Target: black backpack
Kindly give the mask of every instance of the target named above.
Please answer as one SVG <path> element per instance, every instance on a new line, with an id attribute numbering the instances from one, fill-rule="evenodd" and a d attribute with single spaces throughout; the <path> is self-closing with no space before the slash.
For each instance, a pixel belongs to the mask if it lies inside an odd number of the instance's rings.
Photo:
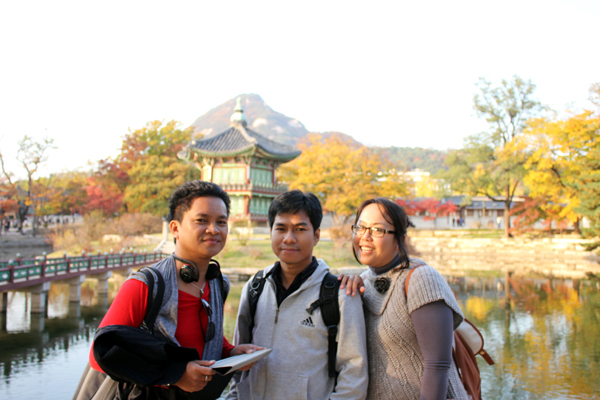
<path id="1" fill-rule="evenodd" d="M 336 338 L 338 330 L 338 325 L 340 320 L 339 303 L 338 299 L 340 282 L 335 275 L 328 272 L 321 283 L 319 299 L 313 302 L 306 310 L 310 315 L 320 306 L 323 320 L 328 329 L 328 375 L 332 378 L 337 378 L 336 364 L 337 348 L 337 343 Z M 267 278 L 269 277 L 273 270 L 265 275 L 263 269 L 254 276 L 248 293 L 250 310 L 251 322 L 249 329 L 251 334 L 253 328 L 255 315 L 258 301 L 264 287 Z"/>
<path id="2" fill-rule="evenodd" d="M 162 274 L 150 267 L 146 267 L 137 271 L 146 277 L 148 289 L 147 310 L 143 323 L 150 332 L 153 333 L 154 324 L 161 307 L 165 288 L 164 280 Z M 158 285 L 156 298 L 153 298 L 153 290 L 155 282 L 154 276 L 150 270 L 154 270 L 158 279 L 156 283 Z"/>

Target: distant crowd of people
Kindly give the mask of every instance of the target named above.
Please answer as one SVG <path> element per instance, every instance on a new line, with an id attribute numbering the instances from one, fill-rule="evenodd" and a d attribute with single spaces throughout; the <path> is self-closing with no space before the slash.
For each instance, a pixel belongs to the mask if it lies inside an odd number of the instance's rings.
<path id="1" fill-rule="evenodd" d="M 47 227 L 53 224 L 58 225 L 65 225 L 74 223 L 76 216 L 37 216 L 36 219 L 38 228 L 39 226 Z M 18 231 L 19 227 L 19 220 L 15 218 L 9 218 L 7 217 L 0 221 L 0 235 L 4 230 L 4 233 L 8 233 L 12 227 L 13 231 Z M 30 223 L 27 217 L 23 222 L 23 228 L 29 227 Z"/>
<path id="2" fill-rule="evenodd" d="M 452 226 L 455 227 L 460 227 L 464 226 L 464 220 L 461 216 L 460 218 L 453 218 L 452 221 Z"/>

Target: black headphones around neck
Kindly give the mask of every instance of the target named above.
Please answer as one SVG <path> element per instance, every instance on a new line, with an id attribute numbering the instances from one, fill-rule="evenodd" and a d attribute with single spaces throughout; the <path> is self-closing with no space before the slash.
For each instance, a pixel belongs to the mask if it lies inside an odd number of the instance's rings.
<path id="1" fill-rule="evenodd" d="M 192 261 L 181 258 L 177 256 L 173 253 L 172 255 L 174 259 L 184 263 L 179 272 L 181 278 L 185 283 L 198 282 L 200 277 L 199 274 L 199 268 Z M 215 260 L 211 258 L 206 275 L 206 279 L 209 280 L 216 278 L 221 274 L 220 267 L 219 263 Z"/>

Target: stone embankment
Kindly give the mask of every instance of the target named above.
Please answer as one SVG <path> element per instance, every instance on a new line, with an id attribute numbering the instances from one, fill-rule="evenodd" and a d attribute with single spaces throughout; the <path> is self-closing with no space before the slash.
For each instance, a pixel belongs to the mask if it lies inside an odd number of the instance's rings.
<path id="1" fill-rule="evenodd" d="M 52 244 L 48 238 L 41 233 L 34 238 L 30 233 L 23 235 L 12 230 L 8 232 L 3 232 L 0 236 L 0 261 L 5 260 L 14 259 L 18 254 L 22 257 L 33 257 L 42 255 L 44 252 L 48 253 L 52 252 Z"/>
<path id="2" fill-rule="evenodd" d="M 584 278 L 588 273 L 600 274 L 600 256 L 586 251 L 581 244 L 584 240 L 580 238 L 544 238 L 540 239 L 510 238 L 493 239 L 479 238 L 413 237 L 409 238 L 412 247 L 419 253 L 419 257 L 438 269 L 441 273 L 453 275 L 462 274 L 467 270 L 503 272 L 507 270 L 519 275 L 540 274 L 538 275 L 570 278 Z"/>

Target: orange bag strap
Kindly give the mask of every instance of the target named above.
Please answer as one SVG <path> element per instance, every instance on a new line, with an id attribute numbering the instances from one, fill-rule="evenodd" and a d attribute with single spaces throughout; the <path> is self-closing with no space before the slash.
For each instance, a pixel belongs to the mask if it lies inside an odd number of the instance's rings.
<path id="1" fill-rule="evenodd" d="M 413 272 L 419 267 L 423 265 L 424 264 L 419 264 L 410 270 L 407 276 L 405 283 L 405 299 L 407 299 L 409 284 L 410 279 Z"/>

